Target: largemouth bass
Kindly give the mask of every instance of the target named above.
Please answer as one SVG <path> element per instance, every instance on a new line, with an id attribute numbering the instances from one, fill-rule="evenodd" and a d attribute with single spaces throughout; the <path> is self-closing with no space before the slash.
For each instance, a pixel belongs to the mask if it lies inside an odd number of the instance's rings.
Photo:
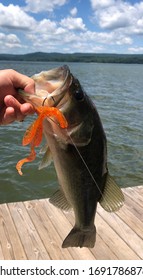
<path id="1" fill-rule="evenodd" d="M 99 115 L 95 106 L 83 89 L 78 80 L 71 73 L 67 66 L 62 67 L 40 73 L 33 76 L 35 83 L 35 94 L 31 94 L 21 91 L 19 93 L 24 100 L 31 103 L 35 107 L 43 106 L 46 107 L 55 107 L 62 112 L 68 124 L 67 128 L 62 128 L 55 119 L 47 117 L 43 119 L 43 132 L 47 141 L 47 146 L 44 157 L 39 167 L 42 168 L 48 166 L 52 157 L 59 182 L 59 188 L 55 194 L 50 198 L 50 202 L 54 204 L 55 206 L 67 211 L 72 208 L 75 216 L 75 225 L 63 242 L 62 247 L 94 247 L 96 238 L 96 229 L 94 223 L 97 206 L 98 201 L 106 211 L 117 211 L 123 205 L 124 199 L 122 192 L 113 179 L 109 174 L 107 164 L 107 148 L 106 137 Z"/>

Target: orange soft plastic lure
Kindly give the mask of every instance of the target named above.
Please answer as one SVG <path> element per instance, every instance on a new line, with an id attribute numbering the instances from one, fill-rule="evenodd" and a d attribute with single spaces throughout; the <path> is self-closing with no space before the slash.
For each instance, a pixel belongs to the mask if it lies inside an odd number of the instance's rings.
<path id="1" fill-rule="evenodd" d="M 55 107 L 45 107 L 41 106 L 36 108 L 36 113 L 38 114 L 38 118 L 30 125 L 26 131 L 22 141 L 22 145 L 24 146 L 30 144 L 31 150 L 30 155 L 27 157 L 17 162 L 16 168 L 19 174 L 22 175 L 23 175 L 22 170 L 21 172 L 22 165 L 26 162 L 30 162 L 34 160 L 36 156 L 35 147 L 38 147 L 40 144 L 42 140 L 43 128 L 43 122 L 44 118 L 49 117 L 55 117 L 61 127 L 61 128 L 65 128 L 69 125 L 68 124 L 63 114 Z"/>

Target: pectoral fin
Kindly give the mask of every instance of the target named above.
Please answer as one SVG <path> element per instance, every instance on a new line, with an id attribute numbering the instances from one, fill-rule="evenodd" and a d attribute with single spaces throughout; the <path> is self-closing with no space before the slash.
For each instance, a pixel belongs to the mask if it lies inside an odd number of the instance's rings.
<path id="1" fill-rule="evenodd" d="M 99 202 L 102 207 L 108 212 L 113 212 L 117 211 L 123 206 L 124 200 L 124 196 L 121 189 L 120 188 L 116 183 L 112 177 L 108 174 L 107 177 L 105 186 L 104 191 L 102 197 Z"/>
<path id="2" fill-rule="evenodd" d="M 45 154 L 48 148 L 48 144 L 46 142 L 46 144 L 42 146 L 39 152 L 41 154 Z"/>
<path id="3" fill-rule="evenodd" d="M 72 207 L 71 206 L 67 200 L 64 194 L 61 190 L 57 190 L 52 196 L 49 200 L 49 202 L 53 204 L 55 207 L 59 208 L 64 211 L 68 211 L 71 210 Z"/>
<path id="4" fill-rule="evenodd" d="M 45 153 L 41 162 L 39 166 L 39 170 L 40 170 L 50 165 L 52 161 L 52 155 L 50 150 L 49 147 L 48 147 Z"/>

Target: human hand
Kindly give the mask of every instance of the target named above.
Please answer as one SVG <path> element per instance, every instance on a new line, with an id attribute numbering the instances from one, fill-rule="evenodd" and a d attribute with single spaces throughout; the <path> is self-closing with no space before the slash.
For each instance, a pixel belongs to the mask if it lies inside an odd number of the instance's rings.
<path id="1" fill-rule="evenodd" d="M 34 113 L 35 111 L 31 104 L 27 103 L 26 103 L 22 100 L 18 94 L 18 88 L 20 88 L 30 93 L 34 93 L 34 81 L 30 78 L 20 73 L 10 69 L 5 69 L 7 70 L 0 70 L 0 125 L 4 125 L 9 124 L 14 121 L 22 121 L 25 117 L 27 115 Z"/>

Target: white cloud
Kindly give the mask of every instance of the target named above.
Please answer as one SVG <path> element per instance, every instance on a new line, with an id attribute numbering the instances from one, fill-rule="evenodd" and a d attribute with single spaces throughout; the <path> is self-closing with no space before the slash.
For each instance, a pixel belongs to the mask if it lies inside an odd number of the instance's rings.
<path id="1" fill-rule="evenodd" d="M 19 44 L 20 42 L 19 38 L 14 34 L 8 34 L 6 37 L 8 42 L 12 44 Z"/>
<path id="2" fill-rule="evenodd" d="M 61 27 L 57 24 L 51 22 L 50 24 L 52 28 L 51 32 L 49 27 L 46 32 L 45 26 L 43 29 L 40 28 L 41 24 L 40 22 L 38 27 L 38 24 L 36 30 L 27 35 L 29 41 L 31 41 L 33 48 L 43 51 L 47 51 L 51 52 L 52 51 L 65 52 L 69 51 L 70 52 L 98 52 L 105 51 L 106 47 L 110 45 L 110 52 L 112 47 L 126 45 L 132 45 L 132 39 L 126 35 L 126 37 L 121 33 L 117 33 L 117 31 L 107 32 L 94 32 L 87 30 L 80 30 L 79 32 L 75 32 L 75 30 L 65 27 Z"/>
<path id="3" fill-rule="evenodd" d="M 37 22 L 36 30 L 34 32 L 49 33 L 53 34 L 53 31 L 54 33 L 57 27 L 57 24 L 55 22 L 48 19 L 44 19 L 39 22 Z"/>
<path id="4" fill-rule="evenodd" d="M 95 32 L 87 31 L 84 35 L 84 39 L 88 42 L 93 42 L 95 45 L 100 44 L 111 46 L 112 44 L 113 46 L 120 45 L 131 45 L 132 43 L 132 39 L 130 37 L 126 36 L 120 32 L 120 33 L 116 31 L 108 32 Z"/>
<path id="5" fill-rule="evenodd" d="M 72 16 L 76 16 L 78 11 L 76 7 L 74 7 L 74 8 L 70 10 L 71 17 Z"/>
<path id="6" fill-rule="evenodd" d="M 123 32 L 133 33 L 134 31 L 135 30 L 139 32 L 141 31 L 140 24 L 142 27 L 143 21 L 143 2 L 132 4 L 130 2 L 121 0 L 115 1 L 117 0 L 89 0 L 91 1 L 91 5 L 93 9 L 94 15 L 96 21 L 102 29 L 108 29 L 112 30 L 113 29 L 117 29 L 121 28 L 124 29 Z"/>
<path id="7" fill-rule="evenodd" d="M 0 25 L 1 27 L 17 29 L 31 29 L 35 24 L 35 20 L 24 12 L 24 11 L 21 10 L 19 6 L 15 6 L 12 4 L 11 4 L 8 6 L 4 6 L 4 5 L 0 3 Z"/>
<path id="8" fill-rule="evenodd" d="M 134 42 L 133 41 L 130 37 L 121 36 L 120 38 L 116 40 L 116 44 L 119 45 L 130 45 Z"/>
<path id="9" fill-rule="evenodd" d="M 92 8 L 95 10 L 96 9 L 102 8 L 106 8 L 114 4 L 114 0 L 90 0 Z"/>
<path id="10" fill-rule="evenodd" d="M 139 40 L 140 36 L 142 41 L 143 29 L 143 1 L 136 3 L 132 3 L 128 1 L 118 0 L 90 0 L 91 5 L 93 12 L 93 21 L 95 24 L 95 29 L 97 25 L 104 31 L 107 31 L 105 36 L 106 37 L 102 39 L 107 42 L 108 46 L 111 45 L 120 46 L 120 50 L 124 45 L 124 50 L 131 52 L 131 51 L 139 53 L 141 52 L 141 48 L 134 48 L 134 42 Z M 102 37 L 102 32 L 98 32 L 99 37 Z M 130 46 L 128 45 L 133 46 L 127 49 L 126 50 L 126 46 Z M 139 37 L 134 37 L 137 35 Z M 108 36 L 111 35 L 111 39 L 110 36 Z M 110 43 L 109 39 L 110 37 Z"/>
<path id="11" fill-rule="evenodd" d="M 62 27 L 63 27 L 70 30 L 79 30 L 77 31 L 82 30 L 86 30 L 85 24 L 83 22 L 82 18 L 78 18 L 69 17 L 62 19 L 60 23 Z"/>
<path id="12" fill-rule="evenodd" d="M 108 29 L 115 29 L 125 27 L 130 25 L 130 18 L 127 14 L 127 12 L 125 13 L 120 9 L 116 8 L 118 7 L 113 6 L 108 9 L 104 10 L 101 12 L 99 12 L 97 16 L 99 17 L 99 24 L 101 28 Z"/>
<path id="13" fill-rule="evenodd" d="M 20 41 L 18 37 L 14 34 L 9 34 L 7 35 L 3 33 L 0 33 L 0 45 L 1 51 L 5 51 L 7 47 L 8 48 L 15 48 L 19 47 L 17 48 L 21 47 Z"/>
<path id="14" fill-rule="evenodd" d="M 51 11 L 67 2 L 67 0 L 60 1 L 56 0 L 52 1 L 33 1 L 27 0 L 27 4 L 29 11 L 22 7 L 13 4 L 6 6 L 0 3 L 0 32 L 0 48 L 1 52 L 9 52 L 10 49 L 15 47 L 15 53 L 18 49 L 22 52 L 26 51 L 30 52 L 39 51 L 50 52 L 54 51 L 61 52 L 112 52 L 117 46 L 119 50 L 124 50 L 129 52 L 140 53 L 142 49 L 140 46 L 134 45 L 134 39 L 136 34 L 142 36 L 143 32 L 143 2 L 134 5 L 128 2 L 120 0 L 114 1 L 116 0 L 90 0 L 96 21 L 101 28 L 96 31 L 96 26 L 94 31 L 87 28 L 87 25 L 81 17 L 77 17 L 77 8 L 75 7 L 68 11 L 70 15 L 64 18 L 58 16 L 56 21 L 56 17 L 43 18 L 41 12 L 40 16 L 41 20 L 38 20 L 38 15 L 30 16 L 29 12 L 30 10 L 30 5 L 33 5 L 33 11 L 36 12 L 38 8 L 42 11 L 45 6 L 45 11 Z"/>
<path id="15" fill-rule="evenodd" d="M 37 13 L 43 11 L 51 12 L 56 8 L 59 6 L 63 6 L 67 1 L 68 0 L 27 0 L 25 1 L 27 5 L 25 8 L 26 11 L 31 11 L 29 12 Z"/>
<path id="16" fill-rule="evenodd" d="M 138 53 L 142 54 L 143 52 L 143 47 L 132 47 L 128 48 L 128 51 L 131 53 Z"/>
<path id="17" fill-rule="evenodd" d="M 6 7 L 1 4 L 0 5 L 0 26 L 8 28 L 26 29 L 29 29 L 35 22 L 35 20 L 33 18 L 29 16 L 25 13 L 17 6 L 12 5 L 12 4 L 7 7 Z"/>
<path id="18" fill-rule="evenodd" d="M 0 40 L 1 40 L 5 39 L 6 35 L 4 33 L 0 33 Z"/>

